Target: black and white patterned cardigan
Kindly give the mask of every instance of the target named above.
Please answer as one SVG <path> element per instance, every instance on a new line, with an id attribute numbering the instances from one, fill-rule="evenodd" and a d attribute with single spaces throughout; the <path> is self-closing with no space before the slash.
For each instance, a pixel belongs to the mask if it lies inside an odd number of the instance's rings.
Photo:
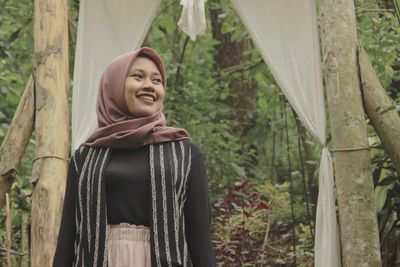
<path id="1" fill-rule="evenodd" d="M 151 184 L 151 208 L 150 231 L 152 266 L 161 267 L 192 266 L 188 251 L 187 242 L 185 236 L 185 230 L 184 205 L 186 197 L 187 181 L 191 166 L 191 147 L 189 142 L 180 141 L 149 145 Z M 76 229 L 74 266 L 107 266 L 107 211 L 104 172 L 110 156 L 110 148 L 97 148 L 81 147 L 75 154 L 72 159 L 79 178 L 78 185 L 78 200 L 75 205 Z"/>

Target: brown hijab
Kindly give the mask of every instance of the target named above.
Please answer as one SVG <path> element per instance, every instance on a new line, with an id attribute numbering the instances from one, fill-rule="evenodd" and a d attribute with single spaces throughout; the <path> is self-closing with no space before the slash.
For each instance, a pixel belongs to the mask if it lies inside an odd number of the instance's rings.
<path id="1" fill-rule="evenodd" d="M 137 148 L 149 144 L 177 140 L 188 139 L 189 135 L 185 129 L 170 127 L 166 126 L 166 120 L 164 115 L 161 110 L 147 117 L 133 117 L 130 113 L 126 104 L 124 95 L 125 83 L 130 68 L 135 59 L 140 55 L 146 56 L 154 61 L 161 74 L 164 87 L 166 90 L 166 75 L 163 62 L 159 55 L 153 50 L 147 47 L 143 47 L 135 51 L 124 54 L 114 59 L 106 68 L 100 80 L 99 91 L 96 109 L 98 121 L 98 128 L 82 145 L 93 147 L 99 146 L 117 148 Z"/>

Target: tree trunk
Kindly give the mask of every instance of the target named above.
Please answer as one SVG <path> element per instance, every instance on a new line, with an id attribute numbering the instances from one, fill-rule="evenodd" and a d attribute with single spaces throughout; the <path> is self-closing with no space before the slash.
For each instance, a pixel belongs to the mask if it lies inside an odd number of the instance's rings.
<path id="1" fill-rule="evenodd" d="M 362 106 L 360 86 L 357 65 L 357 39 L 355 9 L 353 0 L 320 0 L 322 39 L 324 50 L 327 59 L 325 80 L 330 118 L 334 167 L 338 197 L 339 215 L 342 255 L 342 262 L 344 267 L 376 267 L 381 266 L 379 238 L 370 160 L 368 145 L 366 125 Z"/>
<path id="2" fill-rule="evenodd" d="M 400 174 L 400 118 L 395 106 L 383 87 L 382 86 L 368 57 L 363 48 L 359 47 L 359 61 L 362 85 L 364 103 L 366 112 L 387 153 L 390 157 L 398 173 Z"/>
<path id="3" fill-rule="evenodd" d="M 33 131 L 34 115 L 34 98 L 33 79 L 30 77 L 20 101 L 8 132 L 0 148 L 0 209 L 5 205 L 5 195 L 9 192 L 17 174 L 17 170 Z"/>
<path id="4" fill-rule="evenodd" d="M 228 105 L 234 108 L 234 113 L 232 118 L 237 122 L 232 129 L 233 133 L 238 136 L 244 136 L 248 130 L 253 128 L 255 124 L 255 120 L 251 117 L 256 107 L 256 100 L 257 88 L 255 83 L 251 77 L 246 77 L 243 70 L 245 66 L 244 64 L 246 60 L 249 60 L 249 56 L 243 55 L 243 52 L 250 50 L 252 47 L 252 43 L 250 39 L 245 39 L 233 42 L 231 39 L 231 33 L 223 33 L 222 29 L 226 12 L 221 8 L 212 7 L 210 10 L 210 18 L 213 38 L 219 41 L 219 43 L 215 45 L 215 51 L 214 56 L 216 64 L 216 67 L 222 80 L 223 76 L 229 81 L 229 95 L 226 100 Z M 227 76 L 234 72 L 238 72 L 239 77 Z M 214 5 L 221 5 L 221 1 L 214 1 Z"/>
<path id="5" fill-rule="evenodd" d="M 69 122 L 67 93 L 68 89 L 68 31 L 67 20 L 68 16 L 67 5 L 67 0 L 35 0 L 34 26 L 35 38 L 34 46 L 35 56 L 34 60 L 35 96 L 36 105 L 35 110 L 36 121 L 35 119 L 36 142 L 35 157 L 32 174 L 33 183 L 32 204 L 32 219 L 31 267 L 44 267 L 51 266 L 56 244 L 65 187 L 69 146 L 68 137 Z"/>

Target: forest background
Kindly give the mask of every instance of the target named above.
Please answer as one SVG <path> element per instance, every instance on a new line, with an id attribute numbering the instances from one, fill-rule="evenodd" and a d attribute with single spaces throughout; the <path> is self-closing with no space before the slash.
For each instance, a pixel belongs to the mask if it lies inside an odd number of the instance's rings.
<path id="1" fill-rule="evenodd" d="M 209 177 L 214 248 L 219 266 L 313 266 L 315 208 L 318 192 L 318 167 L 320 147 L 303 126 L 279 89 L 237 15 L 227 0 L 210 0 L 206 2 L 207 33 L 193 42 L 176 27 L 181 9 L 177 0 L 163 0 L 156 17 L 143 44 L 159 51 L 166 63 L 168 78 L 168 88 L 164 111 L 170 125 L 186 128 L 191 134 L 193 141 L 199 145 L 204 155 Z M 33 48 L 33 0 L 0 0 L 0 143 L 5 137 L 26 83 L 32 70 Z M 400 109 L 400 21 L 393 0 L 357 0 L 355 3 L 360 43 L 364 46 L 384 87 L 395 103 L 393 108 Z M 390 159 L 385 152 L 373 128 L 369 125 L 368 130 L 380 239 L 383 266 L 400 266 L 400 181 Z M 34 135 L 30 141 L 11 192 L 12 208 L 12 248 L 15 252 L 12 266 L 29 266 L 29 233 L 31 201 L 31 187 L 30 179 L 35 142 Z M 79 4 L 77 0 L 69 0 L 69 32 L 71 89 Z M 4 208 L 0 213 L 0 246 L 5 243 L 6 233 L 5 228 L 6 216 Z M 5 264 L 5 258 L 0 255 L 0 264 Z"/>

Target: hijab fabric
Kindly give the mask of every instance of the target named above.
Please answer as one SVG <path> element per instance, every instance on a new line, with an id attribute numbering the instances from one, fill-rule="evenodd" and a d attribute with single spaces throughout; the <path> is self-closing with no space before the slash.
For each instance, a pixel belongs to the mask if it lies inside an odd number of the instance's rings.
<path id="1" fill-rule="evenodd" d="M 170 127 L 166 126 L 166 119 L 161 110 L 149 116 L 143 117 L 135 117 L 130 113 L 126 103 L 124 94 L 125 86 L 125 81 L 127 77 L 131 66 L 136 58 L 142 55 L 147 57 L 155 63 L 160 72 L 164 89 L 166 91 L 166 74 L 164 65 L 160 56 L 153 50 L 147 47 L 142 47 L 140 49 L 121 55 L 113 60 L 106 68 L 100 80 L 96 109 L 98 121 L 98 129 L 80 146 L 99 147 L 126 148 L 137 148 L 149 144 L 158 143 L 177 140 L 188 139 L 189 135 L 185 129 Z"/>

